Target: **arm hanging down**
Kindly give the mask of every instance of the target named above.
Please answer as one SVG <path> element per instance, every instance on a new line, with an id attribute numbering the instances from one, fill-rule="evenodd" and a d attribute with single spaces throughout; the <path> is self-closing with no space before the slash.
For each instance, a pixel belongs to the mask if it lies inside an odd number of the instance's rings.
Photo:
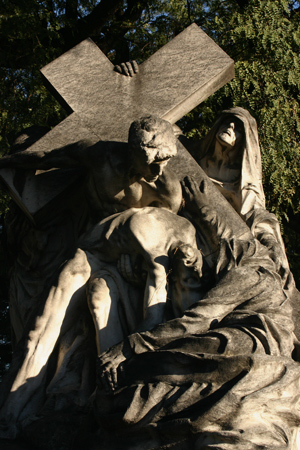
<path id="1" fill-rule="evenodd" d="M 1 410 L 0 421 L 0 437 L 7 438 L 11 438 L 15 436 L 17 432 L 16 423 L 23 409 L 34 393 L 38 388 L 46 370 L 49 358 L 60 335 L 63 329 L 69 327 L 68 321 L 71 316 L 70 309 L 77 308 L 78 302 L 85 301 L 85 297 L 84 292 L 86 283 L 90 277 L 91 273 L 98 269 L 98 261 L 89 253 L 78 249 L 73 259 L 66 264 L 59 275 L 57 283 L 52 287 L 46 300 L 42 314 L 37 317 L 34 327 L 26 339 L 24 351 L 25 357 L 21 366 L 18 371 L 6 400 Z"/>

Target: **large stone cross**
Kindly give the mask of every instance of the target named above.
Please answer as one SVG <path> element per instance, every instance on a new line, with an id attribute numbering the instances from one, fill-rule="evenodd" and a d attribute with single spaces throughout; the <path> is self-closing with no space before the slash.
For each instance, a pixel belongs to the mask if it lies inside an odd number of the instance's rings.
<path id="1" fill-rule="evenodd" d="M 159 50 L 140 66 L 138 74 L 131 78 L 120 74 L 114 71 L 114 66 L 95 44 L 89 39 L 84 41 L 43 68 L 42 73 L 47 83 L 54 94 L 71 114 L 30 148 L 32 150 L 43 150 L 47 151 L 86 139 L 94 143 L 100 140 L 110 140 L 127 141 L 128 130 L 132 121 L 146 114 L 155 114 L 174 123 L 221 87 L 234 76 L 234 61 L 196 25 L 193 24 Z M 65 189 L 68 180 L 61 180 L 47 189 L 48 180 L 40 175 L 32 175 L 22 192 L 18 191 L 13 181 L 14 175 L 11 171 L 5 170 L 0 173 L 15 199 L 28 215 L 32 217 L 53 198 Z"/>
<path id="2" fill-rule="evenodd" d="M 86 127 L 99 140 L 114 140 L 127 141 L 128 131 L 131 122 L 146 114 L 155 114 L 173 123 L 177 121 L 231 79 L 234 75 L 233 61 L 197 25 L 193 24 L 140 65 L 139 73 L 132 78 L 124 76 L 114 71 L 114 66 L 95 44 L 89 38 L 43 68 L 42 73 L 52 87 L 52 91 L 72 113 L 61 125 L 50 133 L 47 140 L 47 149 L 53 144 L 57 146 L 58 132 L 62 127 L 69 135 L 58 140 L 61 145 L 68 144 L 71 140 L 82 139 L 81 127 Z"/>

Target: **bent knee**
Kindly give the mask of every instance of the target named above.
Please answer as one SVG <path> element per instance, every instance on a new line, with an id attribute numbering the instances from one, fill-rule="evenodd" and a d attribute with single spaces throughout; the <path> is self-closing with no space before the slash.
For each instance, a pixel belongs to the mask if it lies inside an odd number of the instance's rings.
<path id="1" fill-rule="evenodd" d="M 90 308 L 95 309 L 99 308 L 99 305 L 108 302 L 110 303 L 119 297 L 118 293 L 118 289 L 115 282 L 112 277 L 106 274 L 97 273 L 92 275 L 88 283 L 87 288 L 87 294 L 88 304 Z"/>

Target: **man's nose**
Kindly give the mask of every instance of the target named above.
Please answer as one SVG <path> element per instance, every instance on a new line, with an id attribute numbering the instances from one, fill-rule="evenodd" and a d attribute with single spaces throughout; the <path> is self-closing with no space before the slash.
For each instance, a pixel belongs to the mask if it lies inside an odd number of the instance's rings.
<path id="1" fill-rule="evenodd" d="M 234 131 L 235 127 L 235 122 L 233 121 L 229 123 L 229 128 L 232 128 Z"/>

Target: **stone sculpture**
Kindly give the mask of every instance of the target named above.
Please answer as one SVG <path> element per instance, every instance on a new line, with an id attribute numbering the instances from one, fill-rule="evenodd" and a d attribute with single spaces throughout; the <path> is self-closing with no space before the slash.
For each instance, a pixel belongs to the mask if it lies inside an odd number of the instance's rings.
<path id="1" fill-rule="evenodd" d="M 136 117 L 130 128 L 128 142 L 75 140 L 47 150 L 48 133 L 32 147 L 2 159 L 0 166 L 7 183 L 19 192 L 18 202 L 27 202 L 22 193 L 28 180 L 16 177 L 23 169 L 80 168 L 69 176 L 82 180 L 75 189 L 44 203 L 39 217 L 25 204 L 27 219 L 18 211 L 7 222 L 8 242 L 11 246 L 17 232 L 21 247 L 12 270 L 11 312 L 16 344 L 12 366 L 2 387 L 0 433 L 2 438 L 14 438 L 18 435 L 34 448 L 49 450 L 106 449 L 256 449 L 296 449 L 298 444 L 300 365 L 291 304 L 297 294 L 285 254 L 276 217 L 266 212 L 261 177 L 261 162 L 256 122 L 242 107 L 223 112 L 210 132 L 201 142 L 191 143 L 179 137 L 198 163 L 194 162 L 175 137 L 171 124 L 156 116 Z M 10 179 L 9 167 L 16 171 Z M 60 229 L 67 239 L 59 238 Z"/>
<path id="2" fill-rule="evenodd" d="M 265 199 L 262 182 L 262 173 L 260 149 L 256 122 L 249 112 L 238 106 L 229 110 L 224 110 L 209 132 L 201 142 L 190 142 L 182 136 L 180 138 L 199 164 L 214 183 L 219 190 L 239 214 L 247 223 L 255 237 L 261 242 L 268 247 L 277 263 L 279 271 L 287 288 L 293 284 L 277 218 L 266 210 Z"/>
<path id="3" fill-rule="evenodd" d="M 258 208 L 265 208 L 265 202 L 262 184 L 262 179 L 261 162 L 257 130 L 255 119 L 244 109 L 235 107 L 222 113 L 209 132 L 201 142 L 193 142 L 189 148 L 196 160 L 222 193 L 237 211 L 243 216 L 251 210 Z"/>
<path id="4" fill-rule="evenodd" d="M 76 252 L 74 256 L 62 269 L 56 286 L 51 289 L 45 304 L 42 316 L 37 318 L 34 329 L 26 342 L 26 357 L 11 388 L 11 393 L 3 408 L 5 420 L 9 419 L 9 425 L 14 424 L 25 406 L 38 386 L 62 329 L 66 315 L 73 315 L 82 299 L 82 288 L 88 283 L 88 300 L 95 324 L 98 355 L 102 353 L 114 344 L 120 342 L 124 337 L 122 319 L 117 311 L 123 308 L 127 328 L 130 323 L 132 329 L 148 330 L 163 322 L 165 315 L 167 274 L 171 266 L 169 260 L 174 252 L 179 251 L 182 260 L 188 260 L 194 271 L 197 287 L 201 287 L 202 267 L 202 258 L 197 246 L 195 229 L 187 220 L 163 208 L 151 207 L 132 208 L 105 220 L 88 231 L 79 241 L 80 248 Z M 144 295 L 140 298 L 129 298 L 129 304 L 122 305 L 117 285 L 106 275 L 110 270 L 110 263 L 117 263 L 123 253 L 135 258 L 139 257 L 147 274 L 144 289 Z M 172 297 L 173 309 L 179 315 L 188 304 L 183 305 L 182 298 Z M 130 318 L 126 312 L 131 310 L 137 312 L 142 311 L 136 318 L 132 312 Z"/>

